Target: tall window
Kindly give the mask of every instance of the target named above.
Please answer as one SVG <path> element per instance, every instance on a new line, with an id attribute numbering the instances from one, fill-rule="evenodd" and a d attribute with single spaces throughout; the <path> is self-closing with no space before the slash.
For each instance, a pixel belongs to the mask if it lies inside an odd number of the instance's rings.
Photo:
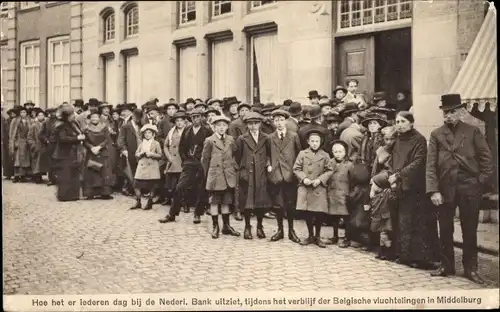
<path id="1" fill-rule="evenodd" d="M 9 2 L 5 1 L 0 3 L 0 11 L 2 15 L 7 15 L 8 10 Z"/>
<path id="2" fill-rule="evenodd" d="M 412 18 L 412 0 L 342 0 L 338 2 L 339 10 L 339 28 L 342 29 L 352 28 L 400 20 Z"/>
<path id="3" fill-rule="evenodd" d="M 278 66 L 280 58 L 276 33 L 268 33 L 251 36 L 251 69 L 252 97 L 253 103 L 279 102 L 279 80 L 278 76 L 279 68 Z"/>
<path id="4" fill-rule="evenodd" d="M 28 42 L 21 44 L 21 103 L 25 103 L 26 101 L 31 100 L 37 104 L 39 103 L 39 80 L 40 74 L 39 70 L 40 62 L 40 49 L 39 42 L 37 41 L 35 42 Z"/>
<path id="5" fill-rule="evenodd" d="M 20 2 L 20 9 L 26 9 L 34 7 L 38 7 L 39 5 L 39 1 L 22 1 L 24 2 Z"/>
<path id="6" fill-rule="evenodd" d="M 48 49 L 48 63 L 47 61 L 48 69 L 48 106 L 56 106 L 65 101 L 70 102 L 70 42 L 68 37 L 60 37 L 49 40 Z"/>
<path id="7" fill-rule="evenodd" d="M 234 74 L 234 52 L 232 40 L 225 40 L 212 43 L 212 97 L 219 98 L 227 97 L 233 95 L 235 91 Z"/>
<path id="8" fill-rule="evenodd" d="M 212 11 L 212 15 L 215 17 L 226 13 L 230 13 L 232 10 L 231 5 L 231 1 L 213 1 Z"/>
<path id="9" fill-rule="evenodd" d="M 196 20 L 196 2 L 194 1 L 179 1 L 179 24 L 184 24 Z"/>
<path id="10" fill-rule="evenodd" d="M 141 81 L 142 81 L 140 64 L 138 54 L 128 55 L 127 54 L 125 62 L 125 94 L 127 103 L 139 103 L 141 100 Z"/>
<path id="11" fill-rule="evenodd" d="M 139 30 L 139 16 L 138 7 L 134 6 L 130 8 L 125 12 L 126 37 L 132 36 L 138 34 Z"/>
<path id="12" fill-rule="evenodd" d="M 108 57 L 104 59 L 104 83 L 105 81 L 104 90 L 105 90 L 104 99 L 107 103 L 116 104 L 118 99 L 117 94 L 117 74 L 116 61 L 114 57 Z"/>
<path id="13" fill-rule="evenodd" d="M 105 17 L 104 22 L 104 40 L 105 42 L 114 40 L 115 36 L 115 15 L 114 13 L 110 13 Z"/>
<path id="14" fill-rule="evenodd" d="M 190 97 L 196 98 L 198 95 L 198 77 L 197 50 L 195 45 L 179 48 L 179 70 L 178 74 L 179 80 L 179 100 L 184 101 Z"/>
<path id="15" fill-rule="evenodd" d="M 254 8 L 262 6 L 267 4 L 274 3 L 277 1 L 269 0 L 265 0 L 263 1 L 251 1 L 251 7 Z"/>

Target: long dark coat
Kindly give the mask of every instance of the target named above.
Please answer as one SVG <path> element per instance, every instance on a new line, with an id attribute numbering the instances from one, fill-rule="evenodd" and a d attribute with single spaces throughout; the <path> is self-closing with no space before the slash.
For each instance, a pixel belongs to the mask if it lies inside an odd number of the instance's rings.
<path id="1" fill-rule="evenodd" d="M 426 178 L 426 192 L 429 194 L 436 192 L 441 192 L 444 202 L 449 203 L 454 201 L 457 185 L 457 176 L 459 167 L 462 166 L 467 174 L 471 177 L 465 181 L 461 181 L 464 185 L 460 187 L 469 191 L 471 195 L 480 195 L 480 190 L 477 186 L 483 186 L 488 183 L 493 174 L 493 163 L 491 152 L 483 135 L 477 127 L 461 122 L 456 125 L 455 131 L 453 133 L 448 126 L 444 125 L 432 132 L 430 137 L 427 157 Z"/>
<path id="2" fill-rule="evenodd" d="M 28 134 L 32 121 L 28 116 L 25 123 L 21 122 L 21 118 L 17 117 L 11 124 L 9 134 L 9 147 L 10 153 L 14 158 L 14 167 L 30 168 L 31 164 L 31 152 L 28 143 Z"/>
<path id="3" fill-rule="evenodd" d="M 53 158 L 57 165 L 57 199 L 60 201 L 73 201 L 79 199 L 80 195 L 81 182 L 79 178 L 80 176 L 81 164 L 78 155 L 80 146 L 80 142 L 77 138 L 77 134 L 70 123 L 64 121 L 60 121 L 56 123 L 54 131 L 54 136 L 56 140 L 56 147 L 54 151 Z"/>
<path id="4" fill-rule="evenodd" d="M 157 123 L 158 133 L 155 139 L 159 142 L 161 146 L 164 146 L 164 142 L 169 132 L 174 125 L 170 120 L 170 116 L 166 116 Z"/>
<path id="5" fill-rule="evenodd" d="M 251 134 L 247 132 L 240 136 L 236 141 L 235 158 L 239 168 L 239 186 L 240 190 L 238 199 L 240 208 L 245 209 L 266 208 L 270 208 L 272 204 L 267 187 L 267 173 L 266 166 L 268 163 L 268 158 L 269 152 L 266 145 L 267 135 L 260 131 L 257 144 Z"/>
<path id="6" fill-rule="evenodd" d="M 376 153 L 379 147 L 383 146 L 384 142 L 383 135 L 379 132 L 374 133 L 366 132 L 360 146 L 360 157 L 362 162 L 367 165 L 370 173 L 372 170 L 373 163 L 376 157 Z"/>
<path id="7" fill-rule="evenodd" d="M 41 122 L 36 121 L 31 124 L 30 129 L 28 135 L 28 144 L 30 148 L 31 154 L 31 163 L 32 172 L 35 174 L 48 172 L 50 164 L 50 155 L 48 154 L 47 147 L 45 143 L 39 139 L 40 135 L 43 125 Z"/>
<path id="8" fill-rule="evenodd" d="M 353 165 L 352 162 L 346 160 L 339 163 L 334 159 L 330 159 L 330 167 L 332 168 L 333 172 L 328 182 L 327 192 L 328 202 L 328 215 L 341 216 L 349 215 L 348 205 L 348 201 L 347 199 L 351 189 L 350 176 Z"/>
<path id="9" fill-rule="evenodd" d="M 90 160 L 95 161 L 103 165 L 100 171 L 95 170 L 87 167 L 84 168 L 83 177 L 83 185 L 86 190 L 93 188 L 110 187 L 114 184 L 112 162 L 111 158 L 113 146 L 108 127 L 104 126 L 95 129 L 90 124 L 84 132 L 85 136 L 86 136 L 85 145 L 87 149 L 85 165 Z M 92 146 L 100 146 L 101 148 L 100 152 L 95 156 L 91 151 Z"/>
<path id="10" fill-rule="evenodd" d="M 2 134 L 1 141 L 2 147 L 1 151 L 2 155 L 2 164 L 3 172 L 4 176 L 9 177 L 13 176 L 14 174 L 13 160 L 11 155 L 9 152 L 9 132 L 10 126 L 12 119 L 6 118 L 2 114 L 1 125 L 1 136 Z"/>
<path id="11" fill-rule="evenodd" d="M 128 151 L 128 161 L 132 170 L 132 174 L 134 174 L 136 170 L 137 166 L 137 160 L 135 156 L 135 153 L 140 142 L 141 135 L 140 132 L 140 125 L 137 125 L 137 131 L 132 124 L 132 120 L 130 119 L 123 123 L 120 129 L 117 140 L 117 144 L 121 153 L 123 151 Z"/>
<path id="12" fill-rule="evenodd" d="M 206 191 L 222 191 L 235 188 L 236 184 L 236 172 L 237 166 L 234 157 L 233 152 L 235 148 L 235 141 L 233 137 L 226 135 L 223 142 L 216 133 L 205 140 L 203 149 L 201 162 L 205 173 L 206 180 Z"/>
<path id="13" fill-rule="evenodd" d="M 399 135 L 396 140 L 392 152 L 391 167 L 395 172 L 398 179 L 398 184 L 401 190 L 401 194 L 397 202 L 397 209 L 398 213 L 397 222 L 398 253 L 401 260 L 406 261 L 435 261 L 438 259 L 437 250 L 438 246 L 437 227 L 437 218 L 436 209 L 430 201 L 425 192 L 425 173 L 427 150 L 426 138 L 416 130 L 413 129 L 409 131 Z"/>

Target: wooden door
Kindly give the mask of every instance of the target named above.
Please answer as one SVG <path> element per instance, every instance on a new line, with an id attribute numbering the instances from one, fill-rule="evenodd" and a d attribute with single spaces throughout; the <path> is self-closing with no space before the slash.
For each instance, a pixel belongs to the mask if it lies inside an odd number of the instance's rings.
<path id="1" fill-rule="evenodd" d="M 366 37 L 360 37 L 340 39 L 337 45 L 337 69 L 337 80 L 336 85 L 341 85 L 346 86 L 345 82 L 347 79 L 352 78 L 357 79 L 359 82 L 357 93 L 363 93 L 366 101 L 369 102 L 373 94 L 375 86 L 375 41 L 373 36 Z M 332 89 L 336 88 L 334 85 Z"/>

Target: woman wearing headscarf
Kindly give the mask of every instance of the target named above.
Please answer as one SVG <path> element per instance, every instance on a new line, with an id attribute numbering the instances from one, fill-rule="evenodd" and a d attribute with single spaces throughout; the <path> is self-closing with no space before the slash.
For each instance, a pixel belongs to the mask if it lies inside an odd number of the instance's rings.
<path id="1" fill-rule="evenodd" d="M 72 105 L 63 105 L 60 109 L 60 119 L 55 126 L 54 133 L 56 147 L 53 156 L 54 161 L 57 163 L 57 199 L 60 201 L 75 201 L 79 199 L 81 183 L 80 178 L 80 173 L 81 163 L 79 157 L 78 149 L 85 139 L 85 135 L 83 134 L 75 121 L 75 114 Z"/>
<path id="2" fill-rule="evenodd" d="M 398 263 L 429 270 L 438 258 L 437 249 L 437 221 L 436 210 L 431 204 L 425 192 L 426 180 L 425 176 L 427 148 L 426 138 L 414 128 L 414 118 L 412 112 L 402 111 L 397 114 L 395 127 L 398 134 L 393 146 L 391 156 L 391 166 L 393 173 L 389 178 L 389 182 L 396 185 L 399 194 L 397 202 L 397 211 L 396 230 Z"/>
<path id="3" fill-rule="evenodd" d="M 89 116 L 90 121 L 84 132 L 86 139 L 84 144 L 87 149 L 84 171 L 83 172 L 83 194 L 86 199 L 94 199 L 98 197 L 102 199 L 112 199 L 112 187 L 114 183 L 112 171 L 112 163 L 111 158 L 113 146 L 108 125 L 102 121 L 101 114 L 98 112 L 91 112 Z"/>
<path id="4" fill-rule="evenodd" d="M 17 116 L 11 123 L 9 131 L 9 151 L 11 156 L 12 154 L 14 161 L 14 176 L 13 183 L 22 182 L 26 182 L 28 176 L 31 175 L 31 160 L 30 149 L 28 143 L 28 134 L 32 121 L 28 113 L 28 109 L 24 107 L 19 106 L 16 112 Z"/>

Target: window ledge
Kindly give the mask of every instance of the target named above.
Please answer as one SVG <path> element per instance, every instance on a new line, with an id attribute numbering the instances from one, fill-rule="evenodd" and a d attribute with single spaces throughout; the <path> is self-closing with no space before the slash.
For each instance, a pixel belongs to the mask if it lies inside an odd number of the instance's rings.
<path id="1" fill-rule="evenodd" d="M 111 45 L 115 43 L 115 39 L 109 39 L 111 40 L 107 40 L 103 41 L 102 45 Z"/>
<path id="2" fill-rule="evenodd" d="M 71 1 L 56 1 L 48 3 L 44 6 L 47 8 L 53 7 L 65 4 L 67 4 Z"/>
<path id="3" fill-rule="evenodd" d="M 263 5 L 256 7 L 250 7 L 250 13 L 262 11 L 273 9 L 275 9 L 277 7 L 278 3 L 276 2 L 274 3 L 272 3 Z"/>
<path id="4" fill-rule="evenodd" d="M 211 22 L 214 22 L 220 20 L 228 19 L 233 17 L 234 16 L 233 12 L 227 12 L 229 13 L 224 13 L 216 16 L 212 16 L 211 18 Z"/>
<path id="5" fill-rule="evenodd" d="M 185 23 L 180 24 L 180 22 L 177 27 L 179 29 L 183 28 L 187 28 L 192 27 L 196 25 L 196 20 L 192 20 L 194 21 L 190 21 Z"/>
<path id="6" fill-rule="evenodd" d="M 22 13 L 33 11 L 40 10 L 40 5 L 35 6 L 26 8 L 21 8 L 20 6 L 19 11 L 19 12 L 23 12 Z"/>
<path id="7" fill-rule="evenodd" d="M 134 35 L 129 35 L 124 38 L 124 40 L 133 40 L 139 37 L 139 34 L 132 34 Z M 111 40 L 110 43 L 112 43 Z"/>

